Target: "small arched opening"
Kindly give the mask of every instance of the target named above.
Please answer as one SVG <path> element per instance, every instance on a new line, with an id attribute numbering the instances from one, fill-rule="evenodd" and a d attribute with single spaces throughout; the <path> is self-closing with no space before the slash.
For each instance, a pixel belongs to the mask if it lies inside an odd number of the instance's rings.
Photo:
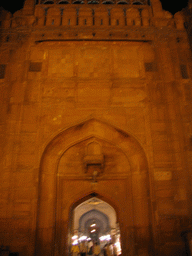
<path id="1" fill-rule="evenodd" d="M 74 245 L 80 246 L 83 241 L 85 243 L 88 251 L 92 249 L 91 248 L 95 243 L 99 244 L 101 251 L 104 251 L 107 244 L 111 245 L 110 246 L 110 250 L 117 255 L 121 255 L 121 247 L 120 230 L 118 221 L 117 217 L 117 213 L 113 206 L 104 200 L 100 199 L 98 194 L 93 193 L 88 196 L 84 198 L 82 203 L 82 200 L 76 202 L 72 207 L 70 214 L 71 223 L 70 226 L 70 232 L 69 247 L 71 251 Z"/>

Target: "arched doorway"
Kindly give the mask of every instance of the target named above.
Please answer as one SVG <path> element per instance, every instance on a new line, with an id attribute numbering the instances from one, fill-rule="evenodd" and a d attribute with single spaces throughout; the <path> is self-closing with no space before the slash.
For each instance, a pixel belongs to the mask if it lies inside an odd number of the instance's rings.
<path id="1" fill-rule="evenodd" d="M 36 255 L 68 255 L 69 251 L 70 230 L 70 218 L 71 210 L 74 206 L 74 202 L 83 202 L 85 197 L 93 193 L 99 194 L 104 198 L 106 202 L 113 206 L 118 214 L 118 220 L 121 232 L 122 250 L 122 254 L 127 255 L 149 255 L 149 244 L 151 243 L 150 222 L 150 210 L 148 167 L 147 160 L 143 149 L 136 139 L 132 136 L 123 131 L 112 126 L 94 119 L 92 119 L 72 127 L 60 133 L 47 145 L 42 157 L 40 173 L 39 204 L 38 214 L 37 233 Z"/>
<path id="2" fill-rule="evenodd" d="M 93 244 L 98 243 L 103 250 L 106 244 L 110 244 L 110 249 L 116 253 L 116 255 L 120 255 L 121 253 L 120 233 L 119 224 L 117 220 L 117 215 L 115 209 L 111 205 L 104 201 L 100 199 L 96 193 L 92 193 L 92 194 L 85 198 L 83 202 L 80 202 L 77 206 L 77 201 L 72 208 L 71 213 L 71 217 L 70 234 L 71 240 L 69 241 L 71 247 L 76 244 L 80 245 L 80 243 L 84 241 L 89 249 Z"/>

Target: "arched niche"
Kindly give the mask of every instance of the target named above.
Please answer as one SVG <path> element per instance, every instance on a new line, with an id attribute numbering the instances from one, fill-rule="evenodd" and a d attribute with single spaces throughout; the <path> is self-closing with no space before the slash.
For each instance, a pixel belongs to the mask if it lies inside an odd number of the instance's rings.
<path id="1" fill-rule="evenodd" d="M 94 222 L 99 224 L 100 226 L 100 232 L 103 233 L 106 231 L 104 230 L 109 230 L 109 221 L 107 215 L 100 211 L 95 209 L 93 209 L 90 211 L 85 213 L 80 217 L 79 222 L 79 231 L 82 232 L 85 230 L 86 235 L 88 235 L 87 232 L 88 227 L 94 219 Z"/>
<path id="2" fill-rule="evenodd" d="M 82 195 L 76 198 L 74 202 L 72 204 L 70 208 L 70 215 L 73 215 L 73 229 L 77 229 L 77 228 L 79 224 L 79 216 L 82 216 L 88 212 L 91 212 L 92 210 L 96 210 L 99 212 L 109 216 L 109 224 L 111 228 L 115 228 L 116 224 L 119 220 L 117 205 L 113 205 L 115 203 L 108 198 L 101 194 L 99 194 L 93 191 L 90 192 L 90 193 L 85 196 Z"/>
<path id="3" fill-rule="evenodd" d="M 105 200 L 102 196 L 96 193 L 91 193 L 91 194 L 79 200 L 73 204 L 70 213 L 72 222 L 70 228 L 70 236 L 71 240 L 68 242 L 72 245 L 73 242 L 77 243 L 77 236 L 80 240 L 82 236 L 87 238 L 88 242 L 92 238 L 92 241 L 96 241 L 95 239 L 101 243 L 101 247 L 105 245 L 109 238 L 115 242 L 120 241 L 120 235 L 117 215 L 116 210 L 107 202 Z M 95 228 L 95 233 L 90 232 Z"/>
<path id="4" fill-rule="evenodd" d="M 44 150 L 41 161 L 40 172 L 39 201 L 37 232 L 36 255 L 68 255 L 68 238 L 71 208 L 74 203 L 92 192 L 97 193 L 104 196 L 108 202 L 115 206 L 120 225 L 122 241 L 122 249 L 124 255 L 134 255 L 136 245 L 138 254 L 149 255 L 148 246 L 151 241 L 150 224 L 149 178 L 148 177 L 148 166 L 145 153 L 139 142 L 135 138 L 124 131 L 108 124 L 95 119 L 92 119 L 66 129 L 53 138 Z M 78 173 L 79 177 L 72 177 L 64 175 L 58 168 L 60 161 L 68 150 L 78 144 L 92 138 L 96 138 L 106 142 L 115 147 L 125 155 L 129 165 L 129 173 L 125 178 L 113 177 L 105 178 L 101 176 L 97 184 L 92 184 L 87 174 L 83 172 L 83 169 Z"/>

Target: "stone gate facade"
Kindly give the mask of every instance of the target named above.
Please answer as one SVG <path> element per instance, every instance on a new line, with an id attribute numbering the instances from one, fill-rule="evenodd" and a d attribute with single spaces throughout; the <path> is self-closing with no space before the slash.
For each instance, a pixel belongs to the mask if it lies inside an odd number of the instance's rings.
<path id="1" fill-rule="evenodd" d="M 112 0 L 41 1 L 26 0 L 23 9 L 12 14 L 2 10 L 0 36 L 0 101 L 1 107 L 0 124 L 1 158 L 0 239 L 2 245 L 9 246 L 11 251 L 18 251 L 21 255 L 69 255 L 70 220 L 71 210 L 79 202 L 94 194 L 112 206 L 116 212 L 121 234 L 122 252 L 123 256 L 146 255 L 183 255 L 189 251 L 192 207 L 191 202 L 192 133 L 191 122 L 191 53 L 181 13 L 177 13 L 173 16 L 162 9 L 159 0 L 144 1 Z"/>

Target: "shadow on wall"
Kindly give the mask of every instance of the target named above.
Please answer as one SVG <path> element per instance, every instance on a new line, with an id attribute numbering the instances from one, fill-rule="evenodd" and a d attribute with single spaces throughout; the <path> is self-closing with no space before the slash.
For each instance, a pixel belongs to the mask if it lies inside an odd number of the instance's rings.
<path id="1" fill-rule="evenodd" d="M 1 219 L 0 226 L 0 256 L 34 256 L 35 244 L 35 232 L 31 231 L 31 229 L 30 228 L 25 226 L 25 222 L 24 217 L 23 219 L 15 220 L 10 221 L 10 219 L 7 219 L 3 221 Z"/>
<path id="2" fill-rule="evenodd" d="M 7 246 L 3 246 L 3 244 L 0 248 L 0 255 L 3 256 L 19 256 L 19 253 L 17 252 L 11 252 L 9 247 Z"/>

